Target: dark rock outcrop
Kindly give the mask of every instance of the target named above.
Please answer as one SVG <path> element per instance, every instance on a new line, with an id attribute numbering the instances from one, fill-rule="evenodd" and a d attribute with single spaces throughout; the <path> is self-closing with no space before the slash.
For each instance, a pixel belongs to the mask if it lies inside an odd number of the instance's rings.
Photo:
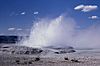
<path id="1" fill-rule="evenodd" d="M 29 55 L 34 54 L 38 54 L 44 51 L 40 48 L 36 48 L 23 46 L 17 45 L 4 45 L 0 47 L 0 51 L 1 51 L 5 53 L 16 54 L 24 54 Z"/>
<path id="2" fill-rule="evenodd" d="M 76 52 L 74 48 L 70 46 L 49 46 L 45 48 L 47 48 L 52 49 L 55 54 L 60 54 L 67 53 L 71 53 Z"/>

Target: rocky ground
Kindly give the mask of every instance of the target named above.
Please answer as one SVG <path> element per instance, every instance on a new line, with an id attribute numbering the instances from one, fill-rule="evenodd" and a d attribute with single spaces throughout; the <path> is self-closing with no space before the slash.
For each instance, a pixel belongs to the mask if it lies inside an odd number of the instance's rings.
<path id="1" fill-rule="evenodd" d="M 43 55 L 45 54 L 36 54 L 38 53 L 34 54 L 16 54 L 16 53 L 14 54 L 2 52 L 0 52 L 0 66 L 100 66 L 100 54 L 98 49 L 98 52 L 92 51 L 93 52 L 87 51 L 88 52 L 84 51 L 77 52 L 77 50 L 75 53 L 71 53 L 57 54 L 51 53 Z M 7 48 L 6 46 L 5 48 Z"/>

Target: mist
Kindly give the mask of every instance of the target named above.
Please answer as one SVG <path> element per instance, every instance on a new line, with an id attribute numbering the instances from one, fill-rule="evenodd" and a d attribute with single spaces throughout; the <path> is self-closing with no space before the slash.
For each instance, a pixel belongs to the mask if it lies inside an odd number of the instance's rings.
<path id="1" fill-rule="evenodd" d="M 100 36 L 100 27 L 96 25 L 93 25 L 84 29 L 79 29 L 77 23 L 73 18 L 64 16 L 65 15 L 62 15 L 56 18 L 51 19 L 49 18 L 43 18 L 35 22 L 34 23 L 31 30 L 29 37 L 26 41 L 25 39 L 22 44 L 30 47 L 37 47 L 52 46 L 71 46 L 77 48 L 100 48 L 99 45 L 100 47 L 100 40 L 99 42 Z"/>

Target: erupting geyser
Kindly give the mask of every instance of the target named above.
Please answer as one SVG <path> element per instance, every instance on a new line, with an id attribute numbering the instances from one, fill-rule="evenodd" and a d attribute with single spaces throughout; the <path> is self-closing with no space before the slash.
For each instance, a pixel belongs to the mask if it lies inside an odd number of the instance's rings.
<path id="1" fill-rule="evenodd" d="M 53 45 L 54 46 L 59 45 L 57 46 L 61 45 L 59 46 L 64 46 L 72 42 L 73 39 L 69 39 L 72 37 L 73 37 L 74 34 L 72 34 L 76 32 L 73 32 L 75 28 L 74 24 L 75 26 L 75 24 L 74 20 L 70 18 L 65 19 L 63 16 L 58 16 L 60 17 L 51 20 L 47 19 L 43 20 L 45 19 L 40 20 L 40 21 L 35 23 L 32 28 L 31 31 L 29 38 L 22 43 L 25 45 L 31 47 L 43 47 Z M 73 24 L 73 28 L 72 26 Z"/>
<path id="2" fill-rule="evenodd" d="M 71 18 L 67 17 L 67 18 L 64 16 L 60 16 L 54 19 L 42 19 L 37 22 L 34 22 L 33 26 L 30 33 L 29 38 L 23 41 L 22 45 L 28 46 L 31 47 L 39 47 L 54 46 L 64 46 L 62 47 L 70 46 L 82 48 L 96 48 L 100 46 L 99 44 L 100 44 L 99 38 L 100 40 L 100 34 L 99 36 L 100 32 L 100 27 L 96 26 L 98 25 L 93 25 L 84 29 L 79 30 L 75 21 Z"/>

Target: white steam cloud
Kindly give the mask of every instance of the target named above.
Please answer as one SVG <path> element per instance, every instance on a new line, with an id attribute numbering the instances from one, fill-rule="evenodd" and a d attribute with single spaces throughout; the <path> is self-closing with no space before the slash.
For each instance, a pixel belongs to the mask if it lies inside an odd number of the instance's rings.
<path id="1" fill-rule="evenodd" d="M 96 5 L 79 5 L 74 8 L 76 10 L 80 10 L 84 12 L 89 12 L 94 10 L 98 8 L 98 6 Z"/>
<path id="2" fill-rule="evenodd" d="M 36 15 L 40 13 L 37 11 L 33 13 L 35 14 L 33 15 Z"/>
<path id="3" fill-rule="evenodd" d="M 58 45 L 63 46 L 71 46 L 81 48 L 93 48 L 97 47 L 96 48 L 100 46 L 100 27 L 96 27 L 95 25 L 87 28 L 88 29 L 83 29 L 79 30 L 77 27 L 77 25 L 75 21 L 71 18 L 70 17 L 66 18 L 66 17 L 61 15 L 61 16 L 58 17 L 54 19 L 42 19 L 33 25 L 29 38 L 23 42 L 23 46 L 24 45 L 32 47 L 41 47 L 53 45 L 56 46 Z"/>
<path id="4" fill-rule="evenodd" d="M 7 31 L 14 31 L 16 29 L 12 27 L 7 29 L 9 30 Z"/>
<path id="5" fill-rule="evenodd" d="M 20 31 L 24 29 L 18 28 L 17 31 Z"/>
<path id="6" fill-rule="evenodd" d="M 27 12 L 22 12 L 21 15 L 25 15 L 26 13 Z"/>
<path id="7" fill-rule="evenodd" d="M 91 19 L 98 19 L 100 17 L 96 16 L 92 16 L 87 18 Z"/>

